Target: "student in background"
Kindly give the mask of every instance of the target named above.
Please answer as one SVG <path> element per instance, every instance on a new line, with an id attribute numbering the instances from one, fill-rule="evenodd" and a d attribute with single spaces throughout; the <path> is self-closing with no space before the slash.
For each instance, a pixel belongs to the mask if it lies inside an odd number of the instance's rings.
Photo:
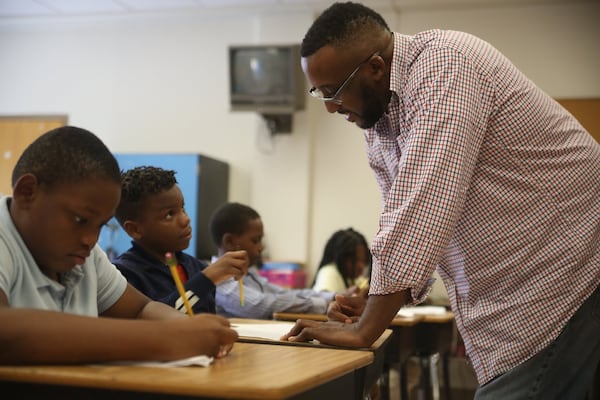
<path id="1" fill-rule="evenodd" d="M 45 133 L 27 147 L 18 160 L 12 174 L 13 196 L 0 198 L 0 349 L 0 364 L 65 364 L 106 362 L 120 360 L 155 360 L 168 361 L 196 355 L 223 356 L 238 337 L 225 318 L 207 314 L 190 318 L 161 303 L 152 301 L 129 284 L 96 243 L 102 226 L 113 216 L 121 191 L 119 166 L 111 153 L 95 135 L 81 128 L 65 126 Z"/>
<path id="2" fill-rule="evenodd" d="M 262 263 L 261 254 L 264 248 L 263 243 L 263 225 L 259 214 L 250 207 L 239 203 L 231 202 L 223 205 L 214 212 L 210 221 L 210 231 L 220 257 L 230 251 L 242 249 L 247 252 L 251 267 L 243 278 L 244 306 L 241 305 L 238 282 L 233 279 L 225 280 L 217 286 L 216 298 L 217 314 L 229 317 L 240 317 L 264 319 L 272 319 L 273 312 L 308 313 L 325 313 L 329 304 L 333 299 L 335 293 L 308 289 L 288 289 L 271 283 L 265 278 L 260 276 L 258 266 Z"/>
<path id="3" fill-rule="evenodd" d="M 326 243 L 313 285 L 313 289 L 318 290 L 325 290 L 333 292 L 344 292 L 351 288 L 360 287 L 367 278 L 363 275 L 369 268 L 371 261 L 371 256 L 368 244 L 365 238 L 362 234 L 351 228 L 335 231 Z"/>
<path id="4" fill-rule="evenodd" d="M 332 4 L 310 25 L 300 49 L 303 70 L 313 86 L 310 94 L 324 102 L 325 109 L 364 129 L 369 164 L 376 174 L 383 201 L 379 230 L 372 241 L 373 263 L 369 299 L 357 323 L 299 321 L 287 336 L 295 340 L 318 339 L 321 343 L 362 347 L 370 345 L 387 327 L 402 305 L 422 302 L 431 287 L 431 276 L 436 267 L 446 286 L 458 328 L 480 385 L 475 399 L 582 399 L 600 359 L 600 146 L 576 119 L 532 82 L 492 45 L 468 33 L 435 29 L 411 35 L 392 32 L 381 15 L 359 3 L 345 2 Z"/>
<path id="5" fill-rule="evenodd" d="M 178 291 L 165 256 L 168 251 L 174 255 L 180 277 L 186 293 L 186 298 L 194 313 L 206 312 L 215 313 L 215 285 L 229 278 L 239 279 L 248 269 L 248 258 L 246 252 L 242 250 L 228 252 L 210 265 L 184 252 L 193 236 L 189 217 L 185 211 L 183 194 L 177 183 L 174 171 L 151 166 L 141 166 L 123 172 L 121 176 L 121 199 L 116 211 L 116 217 L 122 227 L 132 239 L 132 247 L 112 260 L 114 263 L 132 285 L 150 298 L 170 305 L 185 313 L 184 301 Z"/>

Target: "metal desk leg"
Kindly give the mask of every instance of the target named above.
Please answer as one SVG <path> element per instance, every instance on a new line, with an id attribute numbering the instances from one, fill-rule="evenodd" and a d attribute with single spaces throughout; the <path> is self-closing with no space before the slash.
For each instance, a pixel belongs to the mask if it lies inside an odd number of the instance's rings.
<path id="1" fill-rule="evenodd" d="M 399 370 L 400 384 L 400 388 L 401 400 L 408 400 L 409 398 L 408 394 L 407 375 L 407 369 L 406 362 L 404 362 L 399 364 Z"/>
<path id="2" fill-rule="evenodd" d="M 450 374 L 449 373 L 449 354 L 445 352 L 442 356 L 442 362 L 444 385 L 445 400 L 451 400 Z"/>
<path id="3" fill-rule="evenodd" d="M 382 374 L 380 378 L 381 400 L 390 400 L 390 371 L 391 367 L 388 363 L 384 363 L 383 373 Z"/>

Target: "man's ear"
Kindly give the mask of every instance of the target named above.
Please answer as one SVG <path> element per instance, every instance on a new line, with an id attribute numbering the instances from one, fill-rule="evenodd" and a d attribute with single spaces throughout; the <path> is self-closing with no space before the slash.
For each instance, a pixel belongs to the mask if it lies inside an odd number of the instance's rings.
<path id="1" fill-rule="evenodd" d="M 123 224 L 123 228 L 130 237 L 135 240 L 140 240 L 143 236 L 138 224 L 134 221 L 130 220 L 126 220 Z"/>
<path id="2" fill-rule="evenodd" d="M 19 177 L 13 188 L 13 201 L 21 208 L 25 209 L 29 208 L 33 201 L 36 197 L 41 189 L 37 178 L 34 174 L 28 173 Z"/>
<path id="3" fill-rule="evenodd" d="M 376 81 L 378 81 L 386 77 L 387 77 L 387 68 L 385 60 L 382 56 L 374 56 L 368 63 L 370 72 L 373 76 Z"/>

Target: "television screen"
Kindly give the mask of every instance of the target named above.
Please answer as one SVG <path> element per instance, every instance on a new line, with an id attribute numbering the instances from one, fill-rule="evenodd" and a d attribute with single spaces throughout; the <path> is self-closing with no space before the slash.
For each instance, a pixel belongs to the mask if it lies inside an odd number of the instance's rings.
<path id="1" fill-rule="evenodd" d="M 253 95 L 285 95 L 290 93 L 292 80 L 290 81 L 288 59 L 289 61 L 289 48 L 272 48 L 263 49 L 240 49 L 234 53 L 235 59 L 233 65 L 233 93 Z"/>
<path id="2" fill-rule="evenodd" d="M 302 89 L 304 78 L 300 66 L 299 49 L 297 45 L 287 46 L 238 46 L 230 47 L 229 55 L 230 73 L 230 87 L 231 105 L 233 110 L 246 110 L 264 112 L 290 112 L 303 106 L 304 93 Z"/>

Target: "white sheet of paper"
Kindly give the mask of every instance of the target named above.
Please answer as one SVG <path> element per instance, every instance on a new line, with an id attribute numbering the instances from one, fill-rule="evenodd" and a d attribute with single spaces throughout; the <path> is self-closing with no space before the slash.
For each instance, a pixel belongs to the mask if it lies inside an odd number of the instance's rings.
<path id="1" fill-rule="evenodd" d="M 193 366 L 198 366 L 207 367 L 213 362 L 214 358 L 205 355 L 201 355 L 167 362 L 153 361 L 128 361 L 114 362 L 109 364 L 116 365 L 146 366 L 149 367 L 159 367 L 168 368 L 172 367 Z"/>
<path id="2" fill-rule="evenodd" d="M 279 341 L 282 336 L 290 331 L 295 323 L 291 322 L 282 322 L 280 323 L 248 323 L 232 324 L 232 328 L 237 331 L 240 337 L 248 337 L 266 339 Z"/>
<path id="3" fill-rule="evenodd" d="M 412 317 L 416 315 L 441 315 L 446 313 L 446 308 L 442 306 L 414 306 L 412 307 L 403 307 L 398 311 L 397 315 L 405 317 Z"/>

